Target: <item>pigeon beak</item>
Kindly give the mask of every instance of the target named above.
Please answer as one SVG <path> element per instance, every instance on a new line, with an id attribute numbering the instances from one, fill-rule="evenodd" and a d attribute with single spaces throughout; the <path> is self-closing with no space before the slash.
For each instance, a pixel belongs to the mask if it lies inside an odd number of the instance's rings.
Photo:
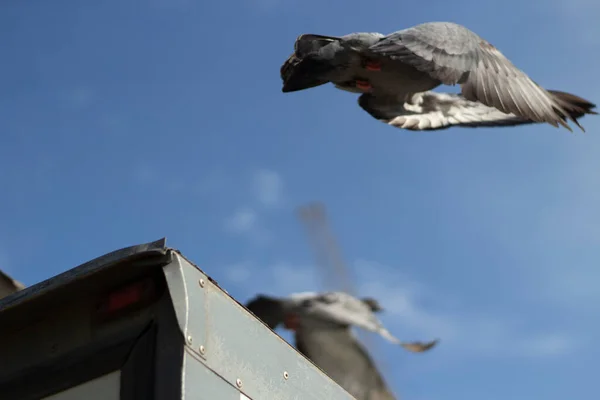
<path id="1" fill-rule="evenodd" d="M 297 89 L 292 88 L 287 85 L 284 84 L 282 88 L 282 92 L 285 93 L 293 92 L 297 90 Z"/>
<path id="2" fill-rule="evenodd" d="M 282 88 L 282 92 L 285 93 L 299 91 L 319 86 L 329 82 L 328 81 L 324 81 L 317 78 L 311 78 L 291 77 L 285 81 Z"/>

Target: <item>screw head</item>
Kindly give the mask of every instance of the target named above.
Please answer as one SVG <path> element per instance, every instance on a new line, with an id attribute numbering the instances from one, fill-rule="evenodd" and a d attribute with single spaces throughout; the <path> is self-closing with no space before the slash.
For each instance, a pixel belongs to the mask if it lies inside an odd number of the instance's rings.
<path id="1" fill-rule="evenodd" d="M 189 335 L 188 334 L 187 339 L 188 344 L 192 344 L 193 340 L 191 335 Z"/>
<path id="2" fill-rule="evenodd" d="M 241 379 L 237 378 L 239 379 L 236 379 L 236 385 L 241 388 L 242 387 L 242 383 Z"/>
<path id="3" fill-rule="evenodd" d="M 289 377 L 289 375 L 287 371 L 284 371 L 283 376 L 285 380 L 286 378 L 286 381 Z"/>
<path id="4" fill-rule="evenodd" d="M 205 354 L 205 350 L 206 351 L 204 346 L 202 344 L 199 348 L 199 350 L 201 354 Z"/>
<path id="5" fill-rule="evenodd" d="M 204 287 L 205 286 L 205 282 L 204 279 L 200 279 L 199 282 L 200 287 Z"/>

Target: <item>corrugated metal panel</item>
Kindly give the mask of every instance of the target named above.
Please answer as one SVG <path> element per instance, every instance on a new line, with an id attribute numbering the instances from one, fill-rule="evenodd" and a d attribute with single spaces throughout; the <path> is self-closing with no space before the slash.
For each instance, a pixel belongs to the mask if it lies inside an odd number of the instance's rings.
<path id="1" fill-rule="evenodd" d="M 187 342 L 186 368 L 196 369 L 201 363 L 231 386 L 252 400 L 266 399 L 289 400 L 351 400 L 351 396 L 280 337 L 273 332 L 209 279 L 205 274 L 179 254 L 175 254 L 171 263 L 164 267 L 165 274 L 176 312 L 180 328 Z M 228 399 L 229 393 L 222 393 L 217 398 Z M 185 371 L 186 376 L 196 376 L 191 371 Z M 185 385 L 194 385 L 192 377 Z"/>

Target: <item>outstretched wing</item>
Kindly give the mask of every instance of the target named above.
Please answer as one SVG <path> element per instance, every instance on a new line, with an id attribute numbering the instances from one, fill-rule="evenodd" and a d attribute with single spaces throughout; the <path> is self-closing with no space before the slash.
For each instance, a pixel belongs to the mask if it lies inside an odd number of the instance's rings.
<path id="1" fill-rule="evenodd" d="M 381 324 L 377 318 L 364 302 L 344 292 L 325 292 L 311 298 L 304 299 L 298 303 L 302 308 L 302 313 L 324 320 L 330 321 L 341 326 L 357 326 L 372 331 L 377 331 L 377 326 Z"/>
<path id="2" fill-rule="evenodd" d="M 436 23 L 423 24 L 391 34 L 368 49 L 375 53 L 409 64 L 448 85 L 462 84 L 462 93 L 466 99 L 477 101 L 506 113 L 515 115 L 531 121 L 549 123 L 555 126 L 559 124 L 571 130 L 566 123 L 567 118 L 571 119 L 579 126 L 576 120 L 571 117 L 551 95 L 515 66 L 495 47 L 465 27 L 452 23 Z"/>
<path id="3" fill-rule="evenodd" d="M 389 96 L 379 96 L 368 93 L 361 95 L 358 101 L 361 108 L 380 121 L 398 128 L 412 130 L 439 130 L 449 128 L 453 126 L 468 127 L 498 127 L 531 124 L 535 122 L 525 118 L 503 112 L 495 108 L 487 106 L 481 103 L 467 100 L 462 95 L 431 92 L 413 94 L 407 99 Z"/>
<path id="4" fill-rule="evenodd" d="M 436 339 L 435 340 L 428 342 L 422 343 L 424 342 L 415 342 L 405 343 L 401 345 L 406 349 L 412 352 L 423 352 L 429 350 L 435 346 L 439 341 L 440 340 Z"/>
<path id="5" fill-rule="evenodd" d="M 436 344 L 437 340 L 428 343 L 414 342 L 404 342 L 392 335 L 383 325 L 383 324 L 364 302 L 344 292 L 330 292 L 305 300 L 305 313 L 324 319 L 332 321 L 341 326 L 355 326 L 378 334 L 392 343 L 397 344 L 410 351 L 416 352 L 420 352 L 428 350 Z"/>

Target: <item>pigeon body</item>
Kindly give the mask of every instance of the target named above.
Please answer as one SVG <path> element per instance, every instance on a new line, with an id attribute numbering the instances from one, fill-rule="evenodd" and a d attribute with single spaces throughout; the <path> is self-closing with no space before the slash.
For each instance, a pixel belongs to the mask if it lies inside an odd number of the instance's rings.
<path id="1" fill-rule="evenodd" d="M 347 327 L 339 326 L 323 326 L 310 329 L 300 329 L 295 334 L 296 348 L 357 400 L 395 400 L 396 398 L 387 386 L 373 359 L 368 352 Z"/>
<path id="2" fill-rule="evenodd" d="M 277 298 L 260 295 L 252 300 L 245 306 L 272 329 L 282 324 L 295 332 L 295 347 L 358 400 L 390 400 L 395 399 L 387 387 L 373 360 L 351 331 L 352 325 L 378 333 L 390 341 L 397 344 L 412 352 L 422 352 L 430 349 L 436 344 L 437 340 L 427 343 L 412 342 L 407 344 L 392 336 L 374 314 L 382 309 L 377 301 L 371 298 L 358 299 L 344 292 L 328 292 L 324 293 L 305 292 L 292 294 L 286 298 Z"/>
<path id="3" fill-rule="evenodd" d="M 291 92 L 310 88 L 331 82 L 339 88 L 350 92 L 363 93 L 362 89 L 356 87 L 356 79 L 369 82 L 383 92 L 387 93 L 418 92 L 432 89 L 439 85 L 437 80 L 407 64 L 369 53 L 369 47 L 374 45 L 385 37 L 378 33 L 354 33 L 340 37 L 331 37 L 308 34 L 299 36 L 295 44 L 296 51 L 282 67 L 281 74 L 284 81 L 283 92 Z M 367 68 L 369 60 L 376 60 L 379 66 L 378 71 L 372 71 Z M 372 58 L 365 58 L 365 54 L 371 54 Z"/>
<path id="4" fill-rule="evenodd" d="M 594 114 L 595 104 L 572 94 L 544 89 L 511 63 L 497 48 L 465 27 L 451 22 L 429 22 L 386 35 L 375 33 L 357 33 L 339 37 L 320 36 L 307 34 L 298 37 L 293 55 L 288 58 L 281 68 L 284 92 L 301 90 L 331 82 L 339 89 L 363 94 L 359 100 L 360 106 L 376 118 L 397 127 L 417 130 L 440 129 L 455 125 L 464 126 L 510 126 L 534 123 L 548 123 L 554 126 L 561 125 L 571 130 L 566 121 L 570 120 L 583 130 L 577 119 L 586 114 Z M 461 95 L 433 93 L 429 91 L 442 84 L 449 85 L 461 84 Z M 413 107 L 421 100 L 427 103 L 428 107 Z"/>

